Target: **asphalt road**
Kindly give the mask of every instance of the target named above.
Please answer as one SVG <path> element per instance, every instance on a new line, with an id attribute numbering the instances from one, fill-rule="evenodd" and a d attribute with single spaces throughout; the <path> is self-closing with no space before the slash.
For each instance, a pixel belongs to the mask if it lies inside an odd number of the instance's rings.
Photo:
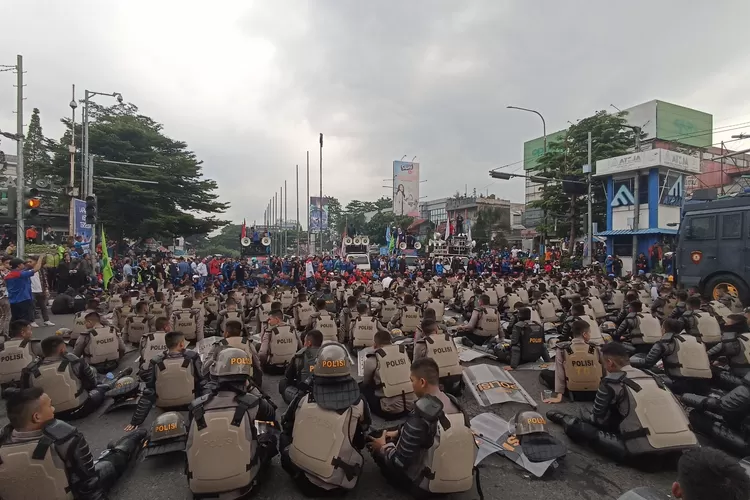
<path id="1" fill-rule="evenodd" d="M 497 455 L 490 456 L 483 461 L 480 470 L 483 493 L 486 499 L 531 499 L 589 500 L 616 499 L 627 490 L 640 486 L 652 486 L 668 495 L 675 472 L 645 473 L 634 469 L 617 465 L 568 440 L 560 427 L 551 423 L 551 432 L 568 445 L 569 451 L 560 468 L 549 478 L 538 479 L 505 458 Z M 184 461 L 173 456 L 152 458 L 145 462 L 137 461 L 120 481 L 110 495 L 111 500 L 178 499 L 191 499 L 184 471 Z M 101 416 L 101 411 L 75 424 L 85 435 L 95 455 L 105 449 L 109 441 L 123 434 L 132 414 L 128 409 Z M 383 479 L 369 454 L 365 452 L 365 468 L 356 490 L 349 494 L 363 500 L 373 500 L 381 498 L 411 498 L 392 487 Z M 281 467 L 277 456 L 263 478 L 263 484 L 253 493 L 252 498 L 295 499 L 303 498 Z M 514 371 L 513 375 L 540 405 L 538 411 L 543 414 L 551 407 L 576 414 L 585 403 L 550 405 L 541 404 L 539 396 L 543 388 L 538 380 L 538 371 Z M 517 411 L 529 408 L 524 405 L 510 404 L 488 408 L 479 406 L 468 390 L 460 400 L 470 417 L 486 411 L 492 411 L 509 420 Z M 286 406 L 276 390 L 279 377 L 265 375 L 264 388 L 279 407 L 279 418 Z M 35 338 L 42 338 L 53 333 L 58 327 L 72 327 L 72 316 L 52 317 L 57 326 L 35 328 Z M 462 500 L 477 499 L 477 492 L 473 490 L 454 497 Z M 136 354 L 132 353 L 123 360 L 121 367 L 134 366 Z M 0 405 L 0 425 L 7 423 L 4 405 Z M 158 410 L 154 408 L 147 423 L 151 422 Z"/>

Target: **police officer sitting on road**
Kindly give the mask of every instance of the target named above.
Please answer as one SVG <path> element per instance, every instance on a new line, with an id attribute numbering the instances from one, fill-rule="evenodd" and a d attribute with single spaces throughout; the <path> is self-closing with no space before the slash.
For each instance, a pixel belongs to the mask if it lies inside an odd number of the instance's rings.
<path id="1" fill-rule="evenodd" d="M 251 358 L 253 362 L 253 382 L 258 388 L 262 387 L 263 375 L 261 361 L 250 337 L 242 336 L 243 330 L 243 326 L 241 322 L 237 321 L 227 321 L 224 327 L 223 338 L 214 344 L 206 356 L 203 366 L 203 373 L 205 377 L 208 373 L 219 351 L 227 347 L 232 347 L 241 349 L 247 353 Z"/>
<path id="2" fill-rule="evenodd" d="M 351 323 L 351 341 L 350 346 L 356 349 L 371 346 L 376 332 L 383 332 L 390 335 L 389 331 L 385 329 L 375 316 L 369 316 L 369 306 L 365 303 L 359 303 L 357 306 L 358 317 Z"/>
<path id="3" fill-rule="evenodd" d="M 569 342 L 560 342 L 556 343 L 555 370 L 545 369 L 540 372 L 540 380 L 543 385 L 552 389 L 557 393 L 555 397 L 543 400 L 548 404 L 560 403 L 564 393 L 568 392 L 569 396 L 576 401 L 583 400 L 593 400 L 602 378 L 605 375 L 601 353 L 598 346 L 590 341 L 590 326 L 588 322 L 579 319 L 573 322 L 570 329 L 570 334 L 573 339 Z"/>
<path id="4" fill-rule="evenodd" d="M 708 357 L 712 362 L 722 357 L 726 357 L 730 373 L 736 377 L 743 377 L 750 372 L 750 330 L 746 316 L 742 314 L 731 314 L 726 319 L 722 327 L 721 342 L 717 344 L 708 351 Z"/>
<path id="5" fill-rule="evenodd" d="M 473 311 L 467 324 L 458 327 L 456 337 L 466 337 L 473 345 L 484 345 L 490 338 L 503 338 L 503 331 L 499 321 L 499 317 L 497 309 L 489 305 L 490 300 L 488 295 L 482 293 L 479 297 L 479 304 Z"/>
<path id="6" fill-rule="evenodd" d="M 55 409 L 57 418 L 68 421 L 82 418 L 91 414 L 102 405 L 105 399 L 105 393 L 110 387 L 98 385 L 95 371 L 82 359 L 72 354 L 68 354 L 64 340 L 58 336 L 51 336 L 41 340 L 42 356 L 36 359 L 23 370 L 21 385 L 24 389 L 36 387 L 41 387 L 50 398 Z"/>
<path id="7" fill-rule="evenodd" d="M 398 418 L 412 410 L 415 397 L 409 377 L 409 371 L 410 361 L 404 345 L 392 345 L 390 333 L 386 331 L 377 331 L 374 336 L 372 350 L 366 356 L 363 381 L 359 384 L 361 391 L 373 413 L 387 420 Z"/>
<path id="8" fill-rule="evenodd" d="M 592 414 L 584 419 L 556 411 L 547 412 L 548 419 L 563 426 L 566 433 L 573 441 L 587 444 L 596 451 L 618 462 L 624 462 L 650 470 L 660 465 L 665 458 L 672 458 L 687 449 L 695 448 L 698 444 L 679 403 L 660 379 L 629 365 L 629 352 L 622 344 L 613 342 L 600 346 L 608 375 L 603 379 L 596 396 Z"/>
<path id="9" fill-rule="evenodd" d="M 266 329 L 262 335 L 259 357 L 264 370 L 268 373 L 277 374 L 282 374 L 297 352 L 301 347 L 297 336 L 291 325 L 284 322 L 284 317 L 283 312 L 279 309 L 273 309 L 269 315 Z"/>
<path id="10" fill-rule="evenodd" d="M 319 298 L 316 303 L 316 307 L 317 311 L 311 314 L 312 329 L 320 331 L 323 336 L 324 341 L 331 341 L 336 342 L 338 337 L 338 328 L 335 315 L 327 310 L 327 301 L 323 298 Z"/>
<path id="11" fill-rule="evenodd" d="M 352 378 L 349 354 L 343 345 L 330 343 L 323 346 L 319 351 L 313 374 L 313 383 L 311 392 L 301 394 L 287 409 L 282 420 L 283 432 L 280 445 L 282 467 L 293 477 L 304 494 L 311 496 L 321 496 L 353 489 L 356 485 L 361 474 L 364 460 L 361 451 L 365 444 L 364 434 L 371 422 L 368 405 L 362 398 L 356 381 Z"/>
<path id="12" fill-rule="evenodd" d="M 582 303 L 572 304 L 570 310 L 570 314 L 565 319 L 561 328 L 561 334 L 557 341 L 562 342 L 570 342 L 574 337 L 572 334 L 572 327 L 575 322 L 581 320 L 581 317 L 585 315 L 584 307 Z M 511 329 L 509 324 L 509 329 Z"/>
<path id="13" fill-rule="evenodd" d="M 277 437 L 273 431 L 258 432 L 255 427 L 277 429 L 275 407 L 252 383 L 252 360 L 242 349 L 227 347 L 219 352 L 210 369 L 210 380 L 206 387 L 207 393 L 190 404 L 190 426 L 186 448 L 188 486 L 195 497 L 208 496 L 214 498 L 244 498 L 262 476 L 261 471 L 277 453 Z"/>
<path id="14" fill-rule="evenodd" d="M 721 340 L 721 329 L 718 320 L 709 313 L 701 310 L 701 298 L 695 295 L 688 297 L 686 304 L 687 309 L 680 318 L 682 328 L 688 334 L 700 338 L 710 349 Z"/>
<path id="15" fill-rule="evenodd" d="M 166 334 L 172 331 L 170 322 L 168 318 L 163 316 L 155 319 L 154 324 L 155 331 L 143 336 L 141 339 L 139 350 L 140 355 L 139 376 L 142 379 L 148 376 L 148 372 L 150 368 L 150 360 L 166 351 L 166 347 L 165 338 Z"/>
<path id="16" fill-rule="evenodd" d="M 5 385 L 17 384 L 21 379 L 22 371 L 27 365 L 33 361 L 34 357 L 42 354 L 38 340 L 32 339 L 32 330 L 31 323 L 26 320 L 13 320 L 9 326 L 9 337 L 4 343 L 0 343 L 0 384 Z"/>
<path id="17" fill-rule="evenodd" d="M 311 317 L 314 311 L 313 306 L 309 303 L 305 292 L 301 291 L 298 296 L 296 302 L 293 307 L 294 326 L 301 334 L 304 338 L 304 332 L 306 332 L 310 326 L 312 318 Z"/>
<path id="18" fill-rule="evenodd" d="M 112 326 L 102 326 L 99 313 L 91 312 L 85 318 L 87 331 L 81 334 L 74 347 L 73 352 L 77 357 L 81 357 L 91 366 L 101 373 L 106 373 L 115 369 L 127 349 L 117 330 Z"/>
<path id="19" fill-rule="evenodd" d="M 550 358 L 547 349 L 542 325 L 538 323 L 531 321 L 531 309 L 527 307 L 523 307 L 518 312 L 519 321 L 514 325 L 511 336 L 510 343 L 510 349 L 498 345 L 495 350 L 495 354 L 500 362 L 511 363 L 503 369 L 508 370 L 517 368 L 520 364 L 527 363 L 532 363 L 542 358 L 545 362 L 549 362 Z"/>
<path id="20" fill-rule="evenodd" d="M 318 353 L 323 342 L 323 336 L 321 332 L 317 330 L 311 330 L 305 335 L 304 346 L 295 355 L 292 361 L 287 367 L 284 378 L 279 383 L 279 391 L 284 401 L 289 404 L 297 397 L 299 392 L 309 390 L 312 379 L 311 379 Z"/>
<path id="21" fill-rule="evenodd" d="M 85 438 L 78 429 L 56 418 L 51 400 L 40 386 L 9 395 L 7 403 L 7 414 L 10 423 L 0 432 L 0 497 L 6 500 L 35 499 L 105 500 L 108 491 L 125 471 L 131 458 L 135 456 L 147 434 L 144 429 L 124 436 L 109 446 L 95 462 Z"/>
<path id="22" fill-rule="evenodd" d="M 139 345 L 142 337 L 150 332 L 151 330 L 150 326 L 151 318 L 148 314 L 148 302 L 142 301 L 136 305 L 135 314 L 131 315 L 127 318 L 123 332 L 123 339 L 130 344 Z"/>
<path id="23" fill-rule="evenodd" d="M 421 328 L 423 335 L 415 344 L 413 355 L 414 361 L 424 358 L 434 359 L 439 368 L 441 390 L 457 397 L 461 395 L 464 385 L 458 351 L 454 339 L 446 333 L 441 331 L 437 321 L 427 319 L 422 322 Z"/>
<path id="24" fill-rule="evenodd" d="M 203 383 L 201 359 L 196 351 L 186 350 L 186 341 L 183 333 L 174 331 L 165 335 L 166 352 L 150 360 L 150 369 L 145 379 L 146 386 L 140 398 L 130 424 L 124 429 L 130 431 L 142 425 L 154 404 L 159 408 L 169 410 L 182 409 L 188 405 L 200 394 Z"/>
<path id="25" fill-rule="evenodd" d="M 411 364 L 410 377 L 414 392 L 418 398 L 406 421 L 398 430 L 384 432 L 378 436 L 374 434 L 368 437 L 373 458 L 391 483 L 420 497 L 428 495 L 463 492 L 472 488 L 474 463 L 477 455 L 477 447 L 467 419 L 455 398 L 439 390 L 439 369 L 434 359 L 422 358 Z"/>
<path id="26" fill-rule="evenodd" d="M 719 398 L 687 393 L 681 396 L 682 403 L 691 408 L 689 415 L 689 421 L 695 431 L 711 437 L 718 447 L 737 455 L 744 457 L 750 454 L 750 373 L 741 379 L 742 384 Z"/>
<path id="27" fill-rule="evenodd" d="M 700 394 L 707 394 L 710 389 L 710 383 L 712 376 L 709 359 L 705 347 L 699 338 L 680 333 L 682 324 L 677 320 L 667 318 L 662 325 L 662 337 L 651 348 L 647 355 L 636 355 L 631 358 L 631 365 L 636 368 L 643 369 L 652 369 L 661 359 L 667 377 L 664 381 L 673 393 L 678 394 L 689 392 Z"/>

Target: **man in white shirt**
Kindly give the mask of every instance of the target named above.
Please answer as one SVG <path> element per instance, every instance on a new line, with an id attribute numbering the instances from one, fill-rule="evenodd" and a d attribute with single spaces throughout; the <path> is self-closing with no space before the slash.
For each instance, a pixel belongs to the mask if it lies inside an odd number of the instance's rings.
<path id="1" fill-rule="evenodd" d="M 307 290 L 312 290 L 314 286 L 314 270 L 312 260 L 312 258 L 308 258 L 305 265 L 305 274 L 307 286 Z"/>
<path id="2" fill-rule="evenodd" d="M 45 290 L 45 286 L 42 284 L 41 273 L 37 272 L 32 276 L 30 277 L 31 289 L 35 305 L 40 309 L 44 322 L 44 326 L 55 326 L 55 324 L 50 321 L 49 314 L 47 308 L 46 302 L 49 295 L 48 291 Z M 36 327 L 40 326 L 36 322 L 32 322 L 31 327 Z M 36 317 L 36 312 L 34 314 Z"/>
<path id="3" fill-rule="evenodd" d="M 208 273 L 207 267 L 205 262 L 205 258 L 198 263 L 196 267 L 198 276 L 200 277 L 200 284 L 204 286 L 207 279 Z"/>
<path id="4" fill-rule="evenodd" d="M 126 258 L 124 262 L 123 269 L 123 275 L 125 280 L 130 282 L 133 275 L 132 267 L 130 263 L 130 259 Z"/>

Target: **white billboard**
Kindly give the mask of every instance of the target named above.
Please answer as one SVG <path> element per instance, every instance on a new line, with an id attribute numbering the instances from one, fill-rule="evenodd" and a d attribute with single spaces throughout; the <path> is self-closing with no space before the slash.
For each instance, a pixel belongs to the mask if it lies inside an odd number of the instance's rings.
<path id="1" fill-rule="evenodd" d="M 398 161 L 393 161 L 393 214 L 400 215 L 415 217 L 419 216 L 419 163 Z"/>
<path id="2" fill-rule="evenodd" d="M 655 167 L 666 167 L 672 170 L 691 174 L 700 173 L 700 160 L 696 157 L 663 149 L 652 149 L 654 150 L 636 152 L 626 155 L 597 161 L 595 176 L 603 176 L 612 175 Z"/>

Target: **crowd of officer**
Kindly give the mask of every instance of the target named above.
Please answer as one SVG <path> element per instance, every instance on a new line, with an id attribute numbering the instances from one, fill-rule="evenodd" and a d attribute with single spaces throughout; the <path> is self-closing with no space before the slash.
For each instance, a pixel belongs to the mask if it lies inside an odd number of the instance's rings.
<path id="1" fill-rule="evenodd" d="M 699 447 L 694 431 L 709 435 L 718 447 L 748 456 L 748 409 L 750 405 L 750 331 L 741 304 L 723 288 L 714 302 L 641 278 L 623 280 L 584 274 L 516 280 L 492 276 L 402 277 L 367 282 L 330 280 L 311 291 L 287 287 L 249 289 L 238 284 L 226 292 L 145 283 L 126 293 L 109 295 L 104 304 L 92 299 L 77 317 L 71 330 L 37 341 L 25 320 L 14 321 L 0 355 L 0 383 L 4 384 L 10 423 L 0 435 L 0 498 L 98 498 L 102 498 L 138 450 L 148 457 L 178 452 L 186 454 L 188 486 L 195 497 L 239 498 L 250 493 L 275 454 L 303 493 L 314 497 L 353 490 L 362 472 L 366 447 L 389 482 L 418 496 L 466 491 L 474 487 L 476 443 L 457 398 L 464 390 L 458 344 L 485 350 L 512 370 L 524 364 L 554 359 L 555 370 L 542 370 L 539 380 L 555 392 L 546 402 L 593 400 L 593 411 L 581 417 L 550 410 L 548 419 L 563 426 L 568 436 L 619 462 L 652 469 L 673 461 L 681 452 Z M 123 438 L 112 443 L 98 462 L 93 460 L 83 435 L 69 423 L 96 411 L 109 398 L 108 410 L 129 408 L 134 414 Z M 283 375 L 277 389 L 289 407 L 280 415 L 263 384 L 263 373 Z M 130 367 L 114 375 L 129 345 L 140 351 L 135 375 Z M 387 420 L 406 418 L 398 428 L 373 430 L 371 412 Z M 363 351 L 362 382 L 353 378 L 352 354 Z M 160 411 L 149 432 L 141 427 L 155 405 Z M 450 307 L 467 320 L 461 325 L 444 312 Z M 28 472 L 32 466 L 49 481 L 38 481 Z M 686 416 L 675 395 L 692 410 Z"/>

